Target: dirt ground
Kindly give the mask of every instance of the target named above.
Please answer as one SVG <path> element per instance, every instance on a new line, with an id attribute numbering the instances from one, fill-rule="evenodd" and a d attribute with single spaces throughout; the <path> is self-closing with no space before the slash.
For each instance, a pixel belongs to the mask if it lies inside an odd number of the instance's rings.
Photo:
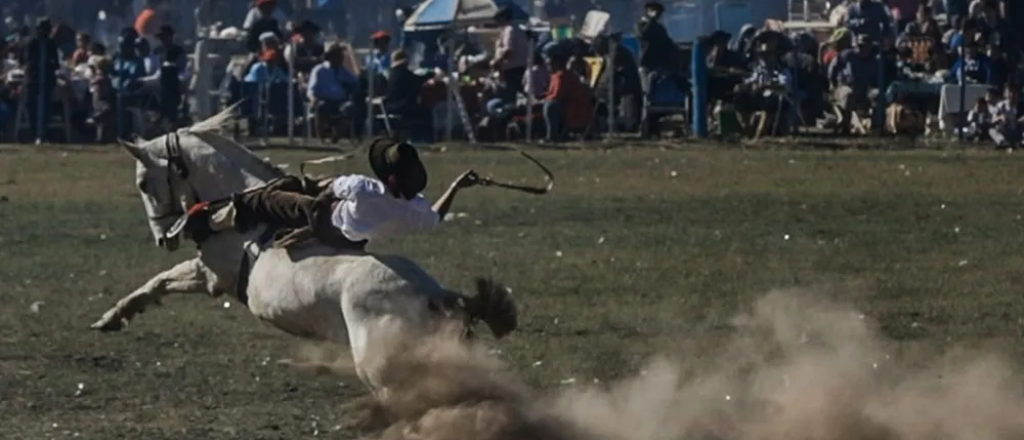
<path id="1" fill-rule="evenodd" d="M 802 289 L 815 297 L 852 308 L 872 323 L 889 361 L 913 369 L 955 349 L 1002 354 L 1012 366 L 1024 362 L 1021 240 L 1024 235 L 1024 155 L 979 151 L 761 151 L 698 147 L 681 149 L 620 148 L 604 151 L 540 151 L 535 154 L 558 176 L 554 193 L 540 197 L 487 188 L 468 189 L 452 210 L 462 214 L 435 233 L 376 244 L 374 250 L 410 255 L 447 285 L 469 291 L 474 276 L 491 275 L 513 287 L 521 306 L 521 330 L 494 345 L 519 378 L 539 389 L 561 389 L 573 383 L 605 383 L 637 374 L 651 354 L 668 353 L 695 367 L 710 365 L 735 333 L 733 318 L 774 289 Z M 157 272 L 188 256 L 188 248 L 169 255 L 153 247 L 135 189 L 131 159 L 114 148 L 66 149 L 0 148 L 0 435 L 2 439 L 261 439 L 352 438 L 359 434 L 346 424 L 345 403 L 364 393 L 360 384 L 331 377 L 310 377 L 276 365 L 277 360 L 311 352 L 309 346 L 256 321 L 239 305 L 225 298 L 172 297 L 115 335 L 86 330 L 109 306 Z M 493 151 L 450 151 L 424 155 L 431 177 L 427 194 L 435 198 L 459 172 L 468 168 L 519 182 L 538 181 L 539 173 L 514 153 Z M 323 155 L 275 150 L 262 153 L 297 170 L 298 161 Z M 369 172 L 360 160 L 316 168 L 316 172 Z"/>

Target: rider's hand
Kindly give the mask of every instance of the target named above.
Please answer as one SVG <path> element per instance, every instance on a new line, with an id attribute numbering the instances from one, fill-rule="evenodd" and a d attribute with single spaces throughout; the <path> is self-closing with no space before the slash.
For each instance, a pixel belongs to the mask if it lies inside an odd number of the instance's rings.
<path id="1" fill-rule="evenodd" d="M 468 170 L 458 177 L 453 184 L 453 186 L 460 189 L 467 188 L 478 185 L 480 183 L 480 179 L 476 172 L 472 170 Z"/>

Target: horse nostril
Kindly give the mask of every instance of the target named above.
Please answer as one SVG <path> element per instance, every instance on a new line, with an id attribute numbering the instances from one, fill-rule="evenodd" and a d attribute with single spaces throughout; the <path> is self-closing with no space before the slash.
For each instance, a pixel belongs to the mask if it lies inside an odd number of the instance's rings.
<path id="1" fill-rule="evenodd" d="M 167 245 L 165 238 L 161 237 L 156 240 L 156 243 L 158 247 L 163 248 Z"/>

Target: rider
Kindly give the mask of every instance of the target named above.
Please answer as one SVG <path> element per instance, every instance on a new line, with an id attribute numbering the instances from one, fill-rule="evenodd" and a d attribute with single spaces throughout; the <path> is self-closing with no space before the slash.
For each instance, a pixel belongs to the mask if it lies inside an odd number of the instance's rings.
<path id="1" fill-rule="evenodd" d="M 369 163 L 376 178 L 359 175 L 343 175 L 334 179 L 326 189 L 320 190 L 320 185 L 292 176 L 282 178 L 256 190 L 235 194 L 226 206 L 215 209 L 207 202 L 198 203 L 189 210 L 186 228 L 198 243 L 210 234 L 233 229 L 239 232 L 247 232 L 262 222 L 273 228 L 308 230 L 323 243 L 340 249 L 363 250 L 369 239 L 435 228 L 446 215 L 458 190 L 479 184 L 479 177 L 472 169 L 460 175 L 433 206 L 421 193 L 427 185 L 427 173 L 414 147 L 407 143 L 378 138 L 369 147 Z"/>

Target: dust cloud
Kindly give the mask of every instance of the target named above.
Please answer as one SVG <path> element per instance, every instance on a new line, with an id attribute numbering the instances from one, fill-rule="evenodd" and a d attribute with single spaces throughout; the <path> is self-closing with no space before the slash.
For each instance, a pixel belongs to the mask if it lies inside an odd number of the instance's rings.
<path id="1" fill-rule="evenodd" d="M 809 291 L 773 291 L 754 303 L 747 313 L 734 319 L 735 337 L 710 357 L 702 353 L 702 372 L 694 372 L 683 354 L 653 359 L 637 376 L 609 385 L 543 391 L 530 389 L 482 346 L 458 343 L 451 332 L 414 341 L 396 337 L 378 346 L 392 355 L 380 370 L 385 383 L 391 384 L 382 405 L 387 427 L 375 434 L 378 440 L 672 440 L 681 439 L 752 440 L 1004 440 L 1024 438 L 1024 404 L 1020 384 L 1009 363 L 995 355 L 977 356 L 964 362 L 938 358 L 926 368 L 901 366 L 885 350 L 892 343 L 879 335 L 868 318 L 851 309 L 828 303 Z"/>

